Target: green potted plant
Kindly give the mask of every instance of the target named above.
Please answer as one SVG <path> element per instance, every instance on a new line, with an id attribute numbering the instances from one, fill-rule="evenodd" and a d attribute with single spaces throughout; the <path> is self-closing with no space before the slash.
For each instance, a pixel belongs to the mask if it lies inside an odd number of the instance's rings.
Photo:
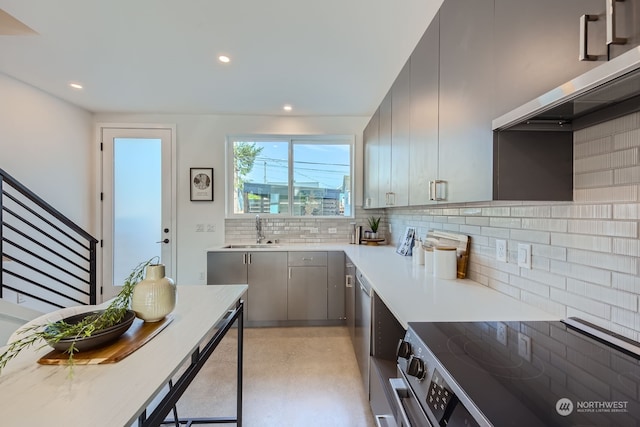
<path id="1" fill-rule="evenodd" d="M 367 221 L 372 233 L 371 238 L 375 239 L 378 238 L 378 230 L 381 219 L 381 217 L 378 217 L 370 216 Z"/>

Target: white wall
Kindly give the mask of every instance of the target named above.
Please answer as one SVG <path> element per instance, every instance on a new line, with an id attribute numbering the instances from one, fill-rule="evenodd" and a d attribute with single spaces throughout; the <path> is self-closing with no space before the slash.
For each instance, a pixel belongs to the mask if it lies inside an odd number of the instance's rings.
<path id="1" fill-rule="evenodd" d="M 225 146 L 226 135 L 239 134 L 340 134 L 356 136 L 356 159 L 362 159 L 362 131 L 369 119 L 368 117 L 318 117 L 193 115 L 96 114 L 95 119 L 96 123 L 150 123 L 175 124 L 177 129 L 176 141 L 177 147 L 177 225 L 177 274 L 174 278 L 178 284 L 204 284 L 205 280 L 200 278 L 206 271 L 206 249 L 215 246 L 221 246 L 225 241 Z M 189 171 L 190 167 L 214 167 L 214 202 L 190 202 L 189 197 Z M 215 226 L 215 232 L 195 232 L 196 224 L 211 224 Z M 357 178 L 360 187 L 356 187 L 356 204 L 361 204 L 361 179 Z M 362 164 L 356 160 L 356 177 L 362 176 Z"/>
<path id="2" fill-rule="evenodd" d="M 95 189 L 93 169 L 95 154 L 92 114 L 86 111 L 0 73 L 0 168 L 21 182 L 54 207 L 90 233 L 95 235 L 95 226 L 94 203 Z"/>

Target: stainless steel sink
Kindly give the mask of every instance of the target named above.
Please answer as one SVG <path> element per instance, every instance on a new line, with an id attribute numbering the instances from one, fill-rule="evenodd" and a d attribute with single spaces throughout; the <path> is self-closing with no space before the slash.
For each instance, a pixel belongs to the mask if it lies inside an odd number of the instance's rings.
<path id="1" fill-rule="evenodd" d="M 234 249 L 263 249 L 274 248 L 278 248 L 281 246 L 274 244 L 270 244 L 266 243 L 268 244 L 231 244 L 223 246 L 223 248 Z"/>

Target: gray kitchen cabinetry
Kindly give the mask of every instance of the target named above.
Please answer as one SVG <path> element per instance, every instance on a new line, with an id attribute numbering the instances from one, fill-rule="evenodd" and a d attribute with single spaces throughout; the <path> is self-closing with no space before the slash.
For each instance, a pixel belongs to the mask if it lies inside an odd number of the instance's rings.
<path id="1" fill-rule="evenodd" d="M 483 201 L 492 199 L 492 175 L 493 137 L 491 124 L 494 117 L 492 84 L 493 78 L 493 57 L 492 53 L 494 0 L 445 0 L 440 10 L 439 129 L 438 157 L 439 161 L 439 179 L 446 181 L 444 201 L 453 202 Z"/>
<path id="2" fill-rule="evenodd" d="M 409 205 L 424 205 L 436 202 L 430 199 L 429 184 L 438 177 L 438 120 L 439 84 L 439 15 L 436 16 L 418 43 L 410 59 L 410 156 Z"/>
<path id="3" fill-rule="evenodd" d="M 409 190 L 409 152 L 410 132 L 409 128 L 410 118 L 409 114 L 410 106 L 410 76 L 409 61 L 407 63 L 388 92 L 363 134 L 365 158 L 364 208 L 378 208 L 392 206 L 407 206 Z"/>
<path id="4" fill-rule="evenodd" d="M 398 75 L 391 89 L 391 145 L 390 168 L 390 183 L 389 192 L 385 197 L 387 206 L 409 206 L 409 188 L 410 136 L 411 83 L 410 76 L 411 70 L 410 65 L 411 59 L 409 59 Z"/>
<path id="5" fill-rule="evenodd" d="M 327 280 L 328 276 L 327 263 L 327 252 L 288 252 L 288 267 L 287 320 L 326 320 L 328 303 L 327 292 Z"/>
<path id="6" fill-rule="evenodd" d="M 493 54 L 495 58 L 495 104 L 494 119 L 601 64 L 608 59 L 605 39 L 606 18 L 605 13 L 606 0 L 567 0 L 559 2 L 554 0 L 495 0 L 495 40 L 493 48 Z M 599 20 L 588 23 L 588 53 L 595 60 L 587 61 L 579 61 L 579 51 L 580 17 L 586 14 L 597 16 Z M 627 16 L 622 9 L 631 5 L 627 1 L 617 4 L 619 16 Z M 615 46 L 612 50 L 618 50 L 628 46 Z"/>
<path id="7" fill-rule="evenodd" d="M 614 13 L 609 18 L 609 22 L 615 22 L 615 34 L 607 32 L 607 42 L 609 45 L 609 57 L 613 58 L 625 52 L 630 49 L 640 45 L 640 0 L 625 0 L 612 3 Z M 622 39 L 616 43 L 612 38 L 614 36 L 618 39 Z"/>
<path id="8" fill-rule="evenodd" d="M 208 252 L 207 257 L 207 284 L 213 285 L 220 284 L 249 284 L 246 300 L 248 322 L 264 322 L 285 320 L 287 316 L 287 252 L 260 251 L 258 252 Z"/>
<path id="9" fill-rule="evenodd" d="M 364 194 L 363 201 L 364 208 L 371 208 L 381 206 L 378 196 L 379 192 L 378 177 L 379 151 L 378 147 L 379 131 L 379 126 L 380 108 L 378 108 L 363 131 L 364 157 L 364 177 L 363 190 Z"/>
<path id="10" fill-rule="evenodd" d="M 389 194 L 391 186 L 391 108 L 391 89 L 385 97 L 363 133 L 365 165 L 364 184 L 364 197 L 363 204 L 365 208 L 378 208 L 387 206 L 389 199 Z"/>
<path id="11" fill-rule="evenodd" d="M 345 255 L 343 251 L 328 251 L 328 260 L 327 273 L 328 277 L 327 288 L 327 299 L 328 303 L 327 312 L 327 318 L 330 320 L 342 320 L 346 319 L 345 306 L 346 291 L 345 286 Z"/>

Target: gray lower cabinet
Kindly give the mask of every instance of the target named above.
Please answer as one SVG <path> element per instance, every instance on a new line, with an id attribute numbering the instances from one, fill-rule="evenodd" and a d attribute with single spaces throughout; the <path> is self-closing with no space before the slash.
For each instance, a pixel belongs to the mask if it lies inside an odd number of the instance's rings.
<path id="1" fill-rule="evenodd" d="M 248 321 L 275 321 L 286 319 L 287 311 L 287 273 L 286 266 L 287 252 L 272 252 L 264 251 L 248 253 L 248 297 L 249 301 L 248 316 Z"/>
<path id="2" fill-rule="evenodd" d="M 342 320 L 346 319 L 346 305 L 345 300 L 346 296 L 345 281 L 345 254 L 341 251 L 328 252 L 328 272 L 327 295 L 328 304 L 327 311 L 327 318 L 330 320 Z"/>
<path id="3" fill-rule="evenodd" d="M 259 251 L 261 252 L 208 252 L 207 257 L 207 284 L 211 285 L 224 284 L 248 284 L 249 286 L 246 298 L 246 315 L 248 321 L 278 321 L 287 319 L 287 252 Z"/>
<path id="4" fill-rule="evenodd" d="M 327 320 L 327 252 L 288 252 L 288 281 L 287 306 L 288 320 Z"/>
<path id="5" fill-rule="evenodd" d="M 233 252 L 229 251 L 211 252 L 207 253 L 207 284 L 249 284 L 246 300 L 245 319 L 256 325 L 274 324 L 289 321 L 328 321 L 332 323 L 345 320 L 345 256 L 343 251 L 302 251 L 280 252 L 267 250 L 250 252 Z"/>

